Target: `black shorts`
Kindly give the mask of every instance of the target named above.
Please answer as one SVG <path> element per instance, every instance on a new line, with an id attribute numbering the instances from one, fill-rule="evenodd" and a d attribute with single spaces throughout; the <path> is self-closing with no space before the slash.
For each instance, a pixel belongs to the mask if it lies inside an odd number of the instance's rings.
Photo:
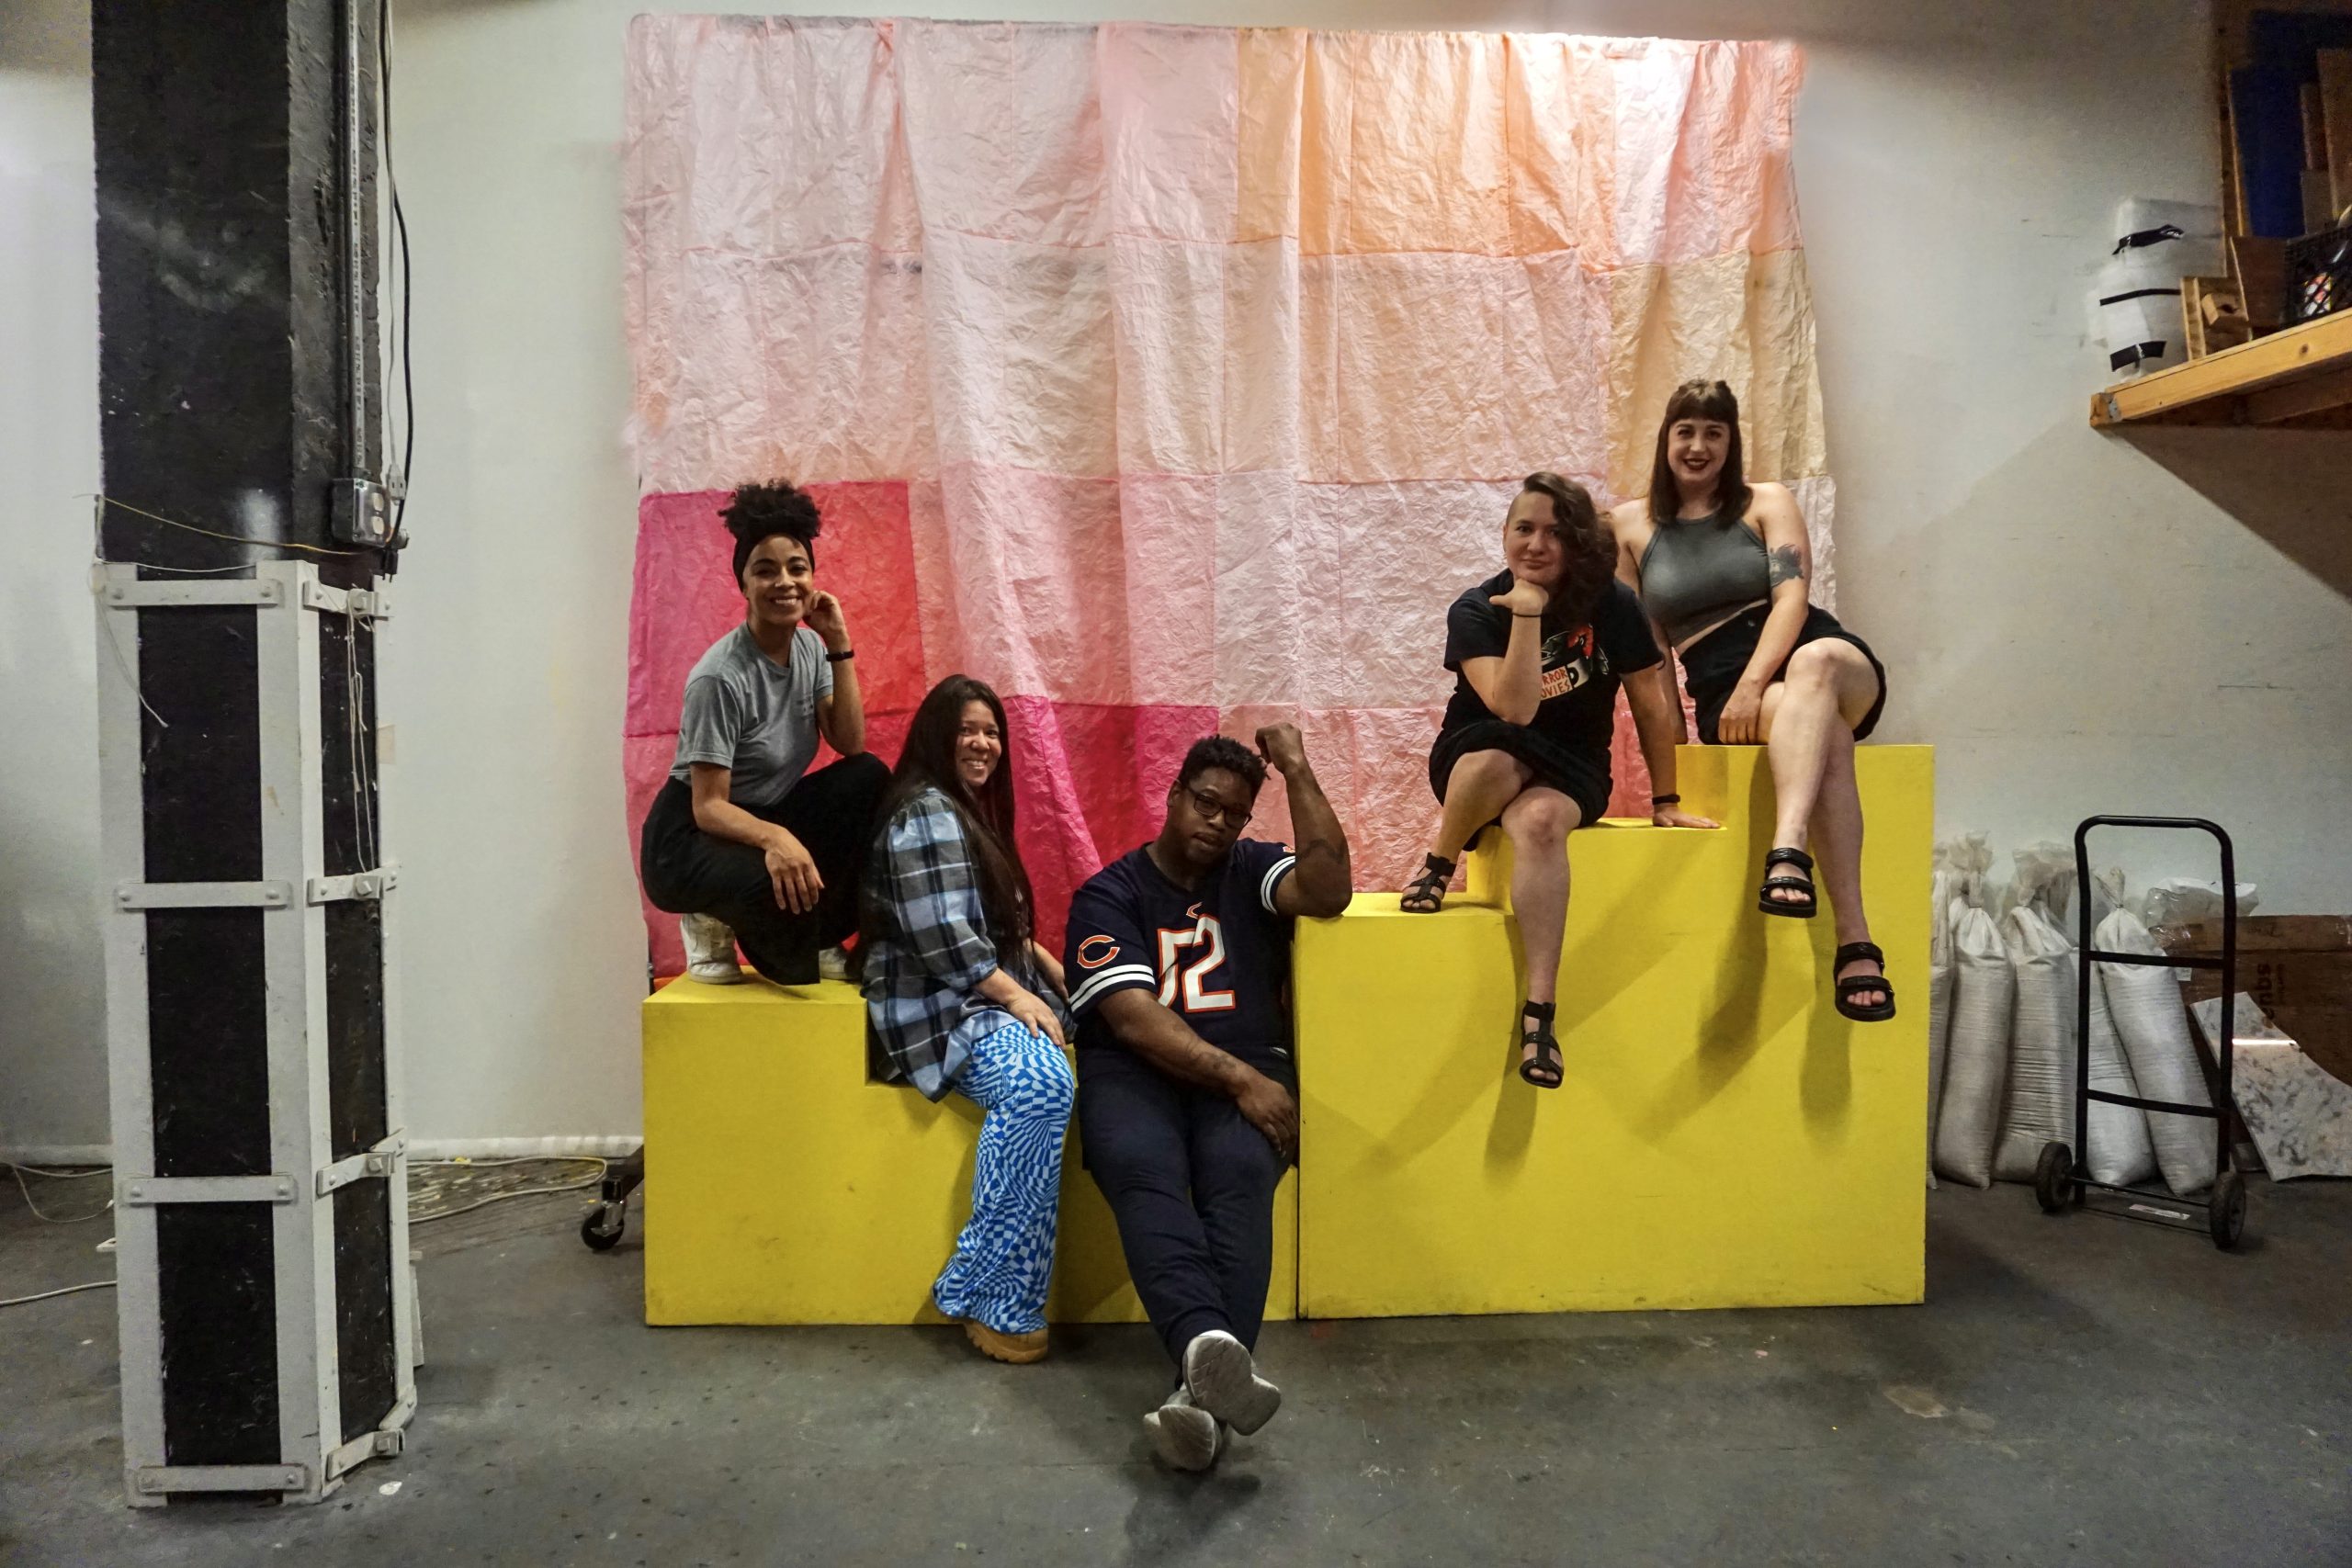
<path id="1" fill-rule="evenodd" d="M 1722 711 L 1754 653 L 1770 606 L 1759 604 L 1741 613 L 1699 640 L 1679 656 L 1687 689 L 1694 706 L 1700 740 L 1718 745 L 1717 723 Z M 1855 740 L 1866 739 L 1875 728 L 1884 705 L 1887 688 L 1885 668 L 1869 646 L 1821 607 L 1809 605 L 1807 616 L 1791 650 L 1815 641 L 1831 637 L 1848 642 L 1861 651 L 1878 678 L 1878 694 L 1854 732 Z M 1785 674 L 1786 660 L 1771 678 L 1778 682 Z"/>
<path id="2" fill-rule="evenodd" d="M 1466 725 L 1440 736 L 1430 757 L 1429 771 L 1432 788 L 1442 805 L 1451 773 L 1462 756 L 1481 750 L 1500 750 L 1526 765 L 1534 775 L 1532 783 L 1562 792 L 1577 806 L 1581 825 L 1591 825 L 1603 815 L 1612 788 L 1608 751 L 1591 754 L 1566 746 L 1528 726 L 1490 719 Z"/>

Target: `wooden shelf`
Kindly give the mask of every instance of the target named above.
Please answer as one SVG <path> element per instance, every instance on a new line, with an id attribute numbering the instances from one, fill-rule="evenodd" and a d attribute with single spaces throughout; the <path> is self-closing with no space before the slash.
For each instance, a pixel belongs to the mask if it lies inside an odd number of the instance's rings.
<path id="1" fill-rule="evenodd" d="M 2283 330 L 2151 375 L 2117 384 L 2092 396 L 2091 424 L 2099 428 L 2153 424 L 2256 425 L 2285 427 L 2352 428 L 2352 310 Z"/>

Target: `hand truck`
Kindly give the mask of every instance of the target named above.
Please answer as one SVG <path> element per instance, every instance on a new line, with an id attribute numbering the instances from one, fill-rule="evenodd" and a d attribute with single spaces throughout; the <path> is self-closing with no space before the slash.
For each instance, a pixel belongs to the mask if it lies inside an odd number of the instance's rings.
<path id="1" fill-rule="evenodd" d="M 608 1164 L 596 1203 L 584 1217 L 580 1229 L 581 1239 L 592 1251 L 605 1253 L 617 1247 L 625 1235 L 629 1198 L 646 1179 L 645 1146 L 641 1142 L 632 1153 Z M 646 967 L 648 996 L 659 990 L 662 982 L 657 974 L 653 952 L 649 942 Z"/>
<path id="2" fill-rule="evenodd" d="M 2204 818 L 2098 815 L 2082 820 L 2074 834 L 2078 898 L 2078 987 L 2074 1146 L 2055 1141 L 2045 1144 L 2037 1164 L 2033 1188 L 2041 1210 L 2053 1215 L 2077 1204 L 2094 1189 L 2163 1203 L 2204 1209 L 2208 1232 L 2217 1247 L 2232 1250 L 2244 1236 L 2247 1192 L 2233 1154 L 2244 1129 L 2233 1098 L 2237 908 L 2233 847 L 2225 830 Z M 2089 1010 L 2094 962 L 2173 968 L 2218 969 L 2221 973 L 2221 1028 L 2216 1048 L 2218 1072 L 2207 1073 L 2213 1105 L 2200 1106 L 2097 1090 L 2089 1087 Z M 2098 951 L 2092 946 L 2092 880 L 2086 840 L 2095 826 L 2203 831 L 2218 840 L 2223 903 L 2220 957 Z M 2210 1118 L 2216 1122 L 2216 1176 L 2207 1200 L 2180 1199 L 2167 1192 L 2098 1182 L 2090 1177 L 2087 1161 L 2089 1103 L 2094 1100 L 2159 1112 Z"/>
<path id="3" fill-rule="evenodd" d="M 580 1232 L 582 1242 L 593 1251 L 606 1252 L 619 1245 L 625 1231 L 629 1196 L 645 1181 L 645 1150 L 641 1143 L 635 1152 L 608 1165 L 596 1204 L 583 1219 Z"/>

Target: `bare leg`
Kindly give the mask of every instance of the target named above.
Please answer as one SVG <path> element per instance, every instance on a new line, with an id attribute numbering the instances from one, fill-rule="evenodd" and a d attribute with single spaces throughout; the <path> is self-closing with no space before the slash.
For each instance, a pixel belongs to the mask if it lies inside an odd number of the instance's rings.
<path id="1" fill-rule="evenodd" d="M 1877 679 L 1866 658 L 1849 643 L 1827 638 L 1800 647 L 1789 660 L 1783 680 L 1767 689 L 1759 715 L 1774 779 L 1777 818 L 1772 844 L 1805 849 L 1834 746 L 1840 736 L 1850 754 L 1851 726 L 1876 695 Z M 1800 902 L 1793 890 L 1774 890 L 1774 897 L 1787 902 Z"/>
<path id="2" fill-rule="evenodd" d="M 1566 836 L 1581 820 L 1577 806 L 1563 793 L 1540 785 L 1522 790 L 1502 811 L 1502 825 L 1513 846 L 1512 897 L 1527 966 L 1528 1001 L 1541 1004 L 1555 1001 L 1569 888 L 1569 873 L 1565 849 Z"/>
<path id="3" fill-rule="evenodd" d="M 1833 688 L 1838 706 L 1822 728 L 1823 750 L 1811 814 L 1804 826 L 1814 834 L 1824 891 L 1830 899 L 1838 945 L 1871 940 L 1861 888 L 1860 869 L 1864 828 L 1855 772 L 1852 728 L 1877 696 L 1876 672 L 1852 646 L 1826 639 L 1797 650 L 1800 657 L 1828 647 L 1838 650 Z M 1767 689 L 1760 716 L 1772 753 L 1777 793 L 1781 787 L 1780 750 L 1800 660 L 1791 659 L 1790 681 Z M 1774 842 L 1803 845 L 1805 839 L 1788 837 L 1788 802 L 1783 793 L 1778 796 L 1780 819 Z M 1859 959 L 1838 968 L 1838 976 L 1883 973 L 1880 964 Z M 1884 1002 L 1883 992 L 1860 992 L 1853 998 L 1854 1006 L 1870 1007 Z"/>
<path id="4" fill-rule="evenodd" d="M 1532 771 L 1510 753 L 1498 750 L 1473 751 L 1458 759 L 1448 778 L 1439 834 L 1433 852 L 1441 860 L 1457 859 L 1472 833 L 1498 818 L 1532 779 Z"/>
<path id="5" fill-rule="evenodd" d="M 1841 724 L 1832 727 L 1830 756 L 1824 773 L 1812 824 L 1824 889 L 1830 902 L 1838 945 L 1871 940 L 1863 900 L 1860 872 L 1863 824 L 1854 766 L 1854 745 L 1850 730 Z M 1878 964 L 1858 959 L 1838 969 L 1838 976 L 1883 973 Z M 1855 994 L 1852 1005 L 1867 1008 L 1883 1004 L 1884 993 L 1870 991 Z"/>

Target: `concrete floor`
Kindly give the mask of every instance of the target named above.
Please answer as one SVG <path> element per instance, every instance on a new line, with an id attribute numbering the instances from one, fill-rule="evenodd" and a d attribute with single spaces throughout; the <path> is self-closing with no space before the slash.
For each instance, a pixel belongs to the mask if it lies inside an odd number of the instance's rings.
<path id="1" fill-rule="evenodd" d="M 1156 1469 L 1136 1421 L 1164 1381 L 1158 1349 L 1140 1328 L 1066 1331 L 1040 1367 L 983 1364 L 948 1329 L 648 1330 L 639 1324 L 638 1237 L 603 1258 L 580 1247 L 573 1198 L 524 1199 L 420 1229 L 429 1356 L 410 1453 L 365 1466 L 320 1509 L 218 1503 L 137 1512 L 121 1506 L 111 1292 L 7 1309 L 0 1324 L 0 1563 L 18 1565 L 498 1563 L 1386 1563 L 2348 1564 L 2352 1555 L 2352 1183 L 2255 1184 L 2254 1240 L 2240 1257 L 2109 1216 L 2044 1219 L 2021 1188 L 1930 1194 L 1929 1305 L 1913 1308 L 1322 1323 L 1271 1328 L 1262 1359 L 1288 1393 L 1281 1416 L 1206 1478 Z M 36 1226 L 10 1188 L 0 1219 L 0 1296 L 107 1275 L 106 1223 Z"/>

